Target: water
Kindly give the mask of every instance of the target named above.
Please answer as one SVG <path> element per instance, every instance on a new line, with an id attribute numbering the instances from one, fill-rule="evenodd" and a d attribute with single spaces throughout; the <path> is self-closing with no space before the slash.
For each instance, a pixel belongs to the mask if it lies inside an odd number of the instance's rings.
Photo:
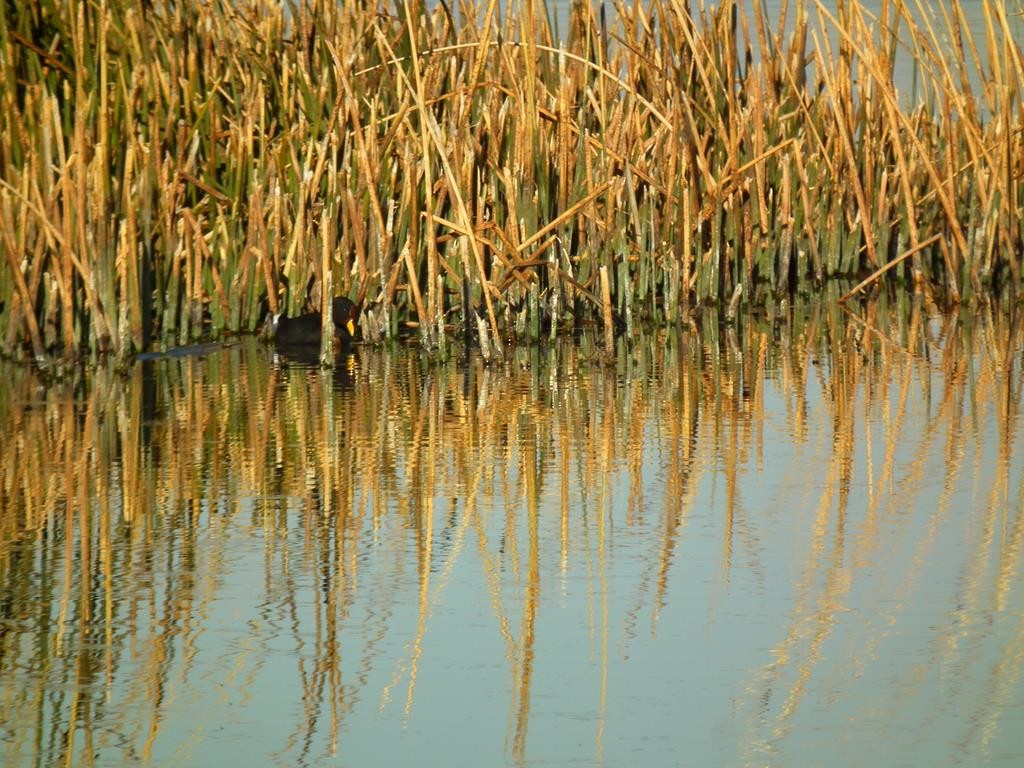
<path id="1" fill-rule="evenodd" d="M 485 366 L 476 356 L 439 365 L 410 347 L 388 351 L 357 347 L 330 373 L 308 368 L 248 339 L 222 350 L 140 364 L 124 376 L 102 369 L 47 387 L 25 370 L 5 368 L 0 406 L 0 764 L 31 765 L 607 765 L 1019 765 L 1024 759 L 1024 582 L 1020 573 L 1024 532 L 1024 474 L 1015 450 L 1022 428 L 1022 331 L 1000 320 L 928 319 L 919 313 L 860 321 L 825 313 L 790 321 L 692 329 L 645 337 L 607 363 L 588 337 L 516 353 L 506 364 Z"/>

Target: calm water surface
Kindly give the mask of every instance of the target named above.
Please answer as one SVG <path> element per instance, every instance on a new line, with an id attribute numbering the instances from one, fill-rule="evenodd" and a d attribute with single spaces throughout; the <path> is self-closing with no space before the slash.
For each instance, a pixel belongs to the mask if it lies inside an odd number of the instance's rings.
<path id="1" fill-rule="evenodd" d="M 515 353 L 507 363 L 488 367 L 476 358 L 431 364 L 415 349 L 353 349 L 332 373 L 306 367 L 250 340 L 210 354 L 139 364 L 125 376 L 98 369 L 65 384 L 44 386 L 28 371 L 4 367 L 0 415 L 0 761 L 4 766 L 431 765 L 459 766 L 1020 765 L 1024 762 L 1024 474 L 1020 457 L 1024 333 L 1000 320 L 930 319 L 918 314 L 855 321 L 838 314 L 730 329 L 705 327 L 647 337 L 605 365 L 586 339 Z"/>

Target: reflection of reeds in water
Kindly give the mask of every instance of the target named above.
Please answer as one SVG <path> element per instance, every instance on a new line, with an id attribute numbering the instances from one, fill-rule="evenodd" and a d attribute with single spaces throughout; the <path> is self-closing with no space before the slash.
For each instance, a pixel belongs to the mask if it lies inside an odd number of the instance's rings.
<path id="1" fill-rule="evenodd" d="M 621 350 L 614 368 L 598 361 L 592 341 L 517 351 L 506 367 L 430 364 L 416 356 L 358 348 L 333 372 L 271 364 L 264 349 L 242 345 L 209 357 L 162 361 L 121 378 L 103 369 L 45 390 L 24 370 L 0 394 L 0 578 L 6 631 L 0 637 L 0 715 L 8 756 L 43 750 L 48 761 L 90 762 L 116 714 L 121 742 L 145 758 L 164 731 L 170 688 L 187 676 L 232 568 L 232 540 L 251 533 L 264 539 L 262 621 L 280 620 L 294 636 L 303 709 L 282 754 L 305 750 L 328 720 L 334 738 L 349 712 L 365 697 L 384 710 L 396 700 L 410 713 L 433 614 L 461 561 L 477 561 L 514 682 L 509 743 L 518 759 L 526 754 L 538 630 L 544 626 L 543 599 L 574 569 L 587 573 L 592 652 L 601 670 L 597 707 L 605 711 L 610 642 L 632 643 L 644 624 L 655 633 L 697 489 L 710 479 L 723 494 L 722 579 L 762 557 L 743 480 L 765 463 L 765 429 L 782 430 L 798 451 L 813 439 L 812 424 L 831 423 L 831 450 L 825 482 L 793 481 L 816 511 L 794 592 L 792 620 L 774 651 L 776 660 L 751 682 L 751 707 L 780 694 L 783 702 L 762 717 L 777 736 L 800 705 L 836 618 L 863 564 L 887 544 L 892 504 L 910 507 L 921 492 L 924 456 L 938 445 L 947 458 L 943 494 L 979 475 L 981 467 L 964 463 L 986 428 L 998 431 L 996 480 L 978 524 L 986 528 L 963 579 L 965 606 L 999 605 L 1019 576 L 1022 534 L 1021 499 L 1006 485 L 1021 407 L 1021 328 L 1002 319 L 929 321 L 918 312 L 859 318 L 824 311 L 773 326 L 752 322 L 666 333 Z M 609 625 L 609 553 L 617 538 L 643 533 L 648 552 L 621 628 Z M 404 583 L 415 584 L 417 619 L 396 660 L 383 650 L 396 629 L 395 604 Z M 263 663 L 257 630 L 225 678 L 246 696 Z M 927 535 L 899 574 L 896 598 L 913 600 L 924 565 L 937 555 Z M 996 696 L 1013 683 L 1023 632 L 990 682 Z M 848 520 L 852 484 L 866 482 L 868 505 L 854 524 Z M 947 633 L 933 649 L 940 664 L 961 653 Z M 934 535 L 949 522 L 950 508 L 940 502 L 926 527 Z M 907 436 L 910 408 L 926 408 L 924 433 Z M 381 666 L 389 679 L 378 689 L 367 682 Z M 355 651 L 338 641 L 345 631 L 360 638 Z M 995 595 L 984 593 L 992 568 L 998 572 Z M 650 467 L 660 467 L 663 486 L 650 486 Z M 614 478 L 628 482 L 628 493 L 617 498 Z M 999 717 L 995 711 L 976 713 L 984 725 Z M 909 450 L 915 459 L 898 465 L 897 452 Z M 782 401 L 768 409 L 769 392 Z"/>
<path id="2" fill-rule="evenodd" d="M 1000 595 L 1020 575 L 1024 501 L 1008 484 L 1012 478 L 1010 456 L 1021 414 L 1020 323 L 994 319 L 964 327 L 955 316 L 932 324 L 915 312 L 909 321 L 891 327 L 882 316 L 853 322 L 844 334 L 830 339 L 829 369 L 816 368 L 833 424 L 832 454 L 813 518 L 812 534 L 796 585 L 788 632 L 772 651 L 773 662 L 764 668 L 749 690 L 752 714 L 748 758 L 756 760 L 761 747 L 770 752 L 791 732 L 793 718 L 806 698 L 838 619 L 849 611 L 859 572 L 898 547 L 889 543 L 917 533 L 911 510 L 919 509 L 928 484 L 928 454 L 944 456 L 945 470 L 937 506 L 925 515 L 924 536 L 905 545 L 910 555 L 890 569 L 893 576 L 885 580 L 884 610 L 847 663 L 854 669 L 864 669 L 877 656 L 880 643 L 923 596 L 930 571 L 942 560 L 937 539 L 957 522 L 949 503 L 954 489 L 992 478 L 983 509 L 967 518 L 964 536 L 975 545 L 966 557 L 965 582 L 957 613 L 939 632 L 926 657 L 915 659 L 897 685 L 907 685 L 903 697 L 910 700 L 931 672 L 971 658 L 985 640 L 985 632 L 964 643 L 962 622 L 971 622 L 988 610 L 1002 610 Z M 1018 660 L 1024 648 L 1024 626 L 997 660 L 998 670 L 986 679 L 978 708 L 971 710 L 972 729 L 993 735 L 1003 719 L 1006 698 L 1019 682 Z M 851 486 L 865 484 L 867 507 L 850 521 Z M 988 428 L 995 431 L 996 464 L 989 473 L 982 464 Z M 998 557 L 997 595 L 982 594 L 993 582 L 982 577 L 993 556 Z M 922 421 L 907 412 L 925 410 L 924 433 L 907 436 L 908 425 Z M 968 685 L 967 671 L 949 681 L 952 690 Z M 968 733 L 962 746 L 982 740 L 978 733 Z M 883 435 L 872 435 L 872 422 L 883 424 Z M 976 464 L 965 467 L 964 458 L 973 453 Z M 911 459 L 896 457 L 910 445 Z M 878 413 L 878 420 L 866 418 L 864 411 Z M 865 344 L 877 353 L 864 355 Z"/>

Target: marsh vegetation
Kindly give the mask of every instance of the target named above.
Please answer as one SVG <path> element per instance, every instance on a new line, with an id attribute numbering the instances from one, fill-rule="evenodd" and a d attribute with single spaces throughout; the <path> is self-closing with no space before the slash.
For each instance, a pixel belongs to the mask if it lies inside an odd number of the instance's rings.
<path id="1" fill-rule="evenodd" d="M 544 2 L 376 3 L 258 0 L 203 2 L 36 0 L 5 3 L 0 24 L 0 353 L 36 357 L 108 352 L 124 357 L 143 348 L 254 330 L 267 313 L 325 307 L 336 294 L 361 299 L 364 336 L 377 340 L 413 327 L 428 346 L 443 344 L 447 333 L 472 333 L 497 354 L 508 337 L 531 339 L 595 321 L 608 331 L 671 323 L 705 307 L 733 312 L 815 294 L 833 279 L 848 280 L 837 296 L 862 278 L 945 305 L 1015 298 L 1019 286 L 1024 196 L 1023 58 L 1010 29 L 1013 2 L 982 0 L 982 40 L 965 23 L 960 2 L 938 10 L 885 1 L 876 17 L 855 0 L 830 5 L 792 0 L 771 20 L 760 2 L 571 4 L 564 42 L 555 39 Z M 892 82 L 897 53 L 914 60 L 917 100 L 908 105 Z"/>

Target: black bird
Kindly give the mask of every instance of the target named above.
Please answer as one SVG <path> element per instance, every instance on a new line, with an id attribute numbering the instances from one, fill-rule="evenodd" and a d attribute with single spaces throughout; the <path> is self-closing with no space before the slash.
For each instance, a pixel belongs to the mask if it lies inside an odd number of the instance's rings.
<path id="1" fill-rule="evenodd" d="M 271 334 L 277 345 L 319 345 L 321 341 L 322 317 L 318 311 L 291 318 L 278 314 L 271 319 Z M 342 334 L 342 340 L 346 341 L 355 335 L 355 320 L 358 314 L 358 308 L 346 297 L 338 297 L 333 300 L 332 314 L 336 332 Z"/>

